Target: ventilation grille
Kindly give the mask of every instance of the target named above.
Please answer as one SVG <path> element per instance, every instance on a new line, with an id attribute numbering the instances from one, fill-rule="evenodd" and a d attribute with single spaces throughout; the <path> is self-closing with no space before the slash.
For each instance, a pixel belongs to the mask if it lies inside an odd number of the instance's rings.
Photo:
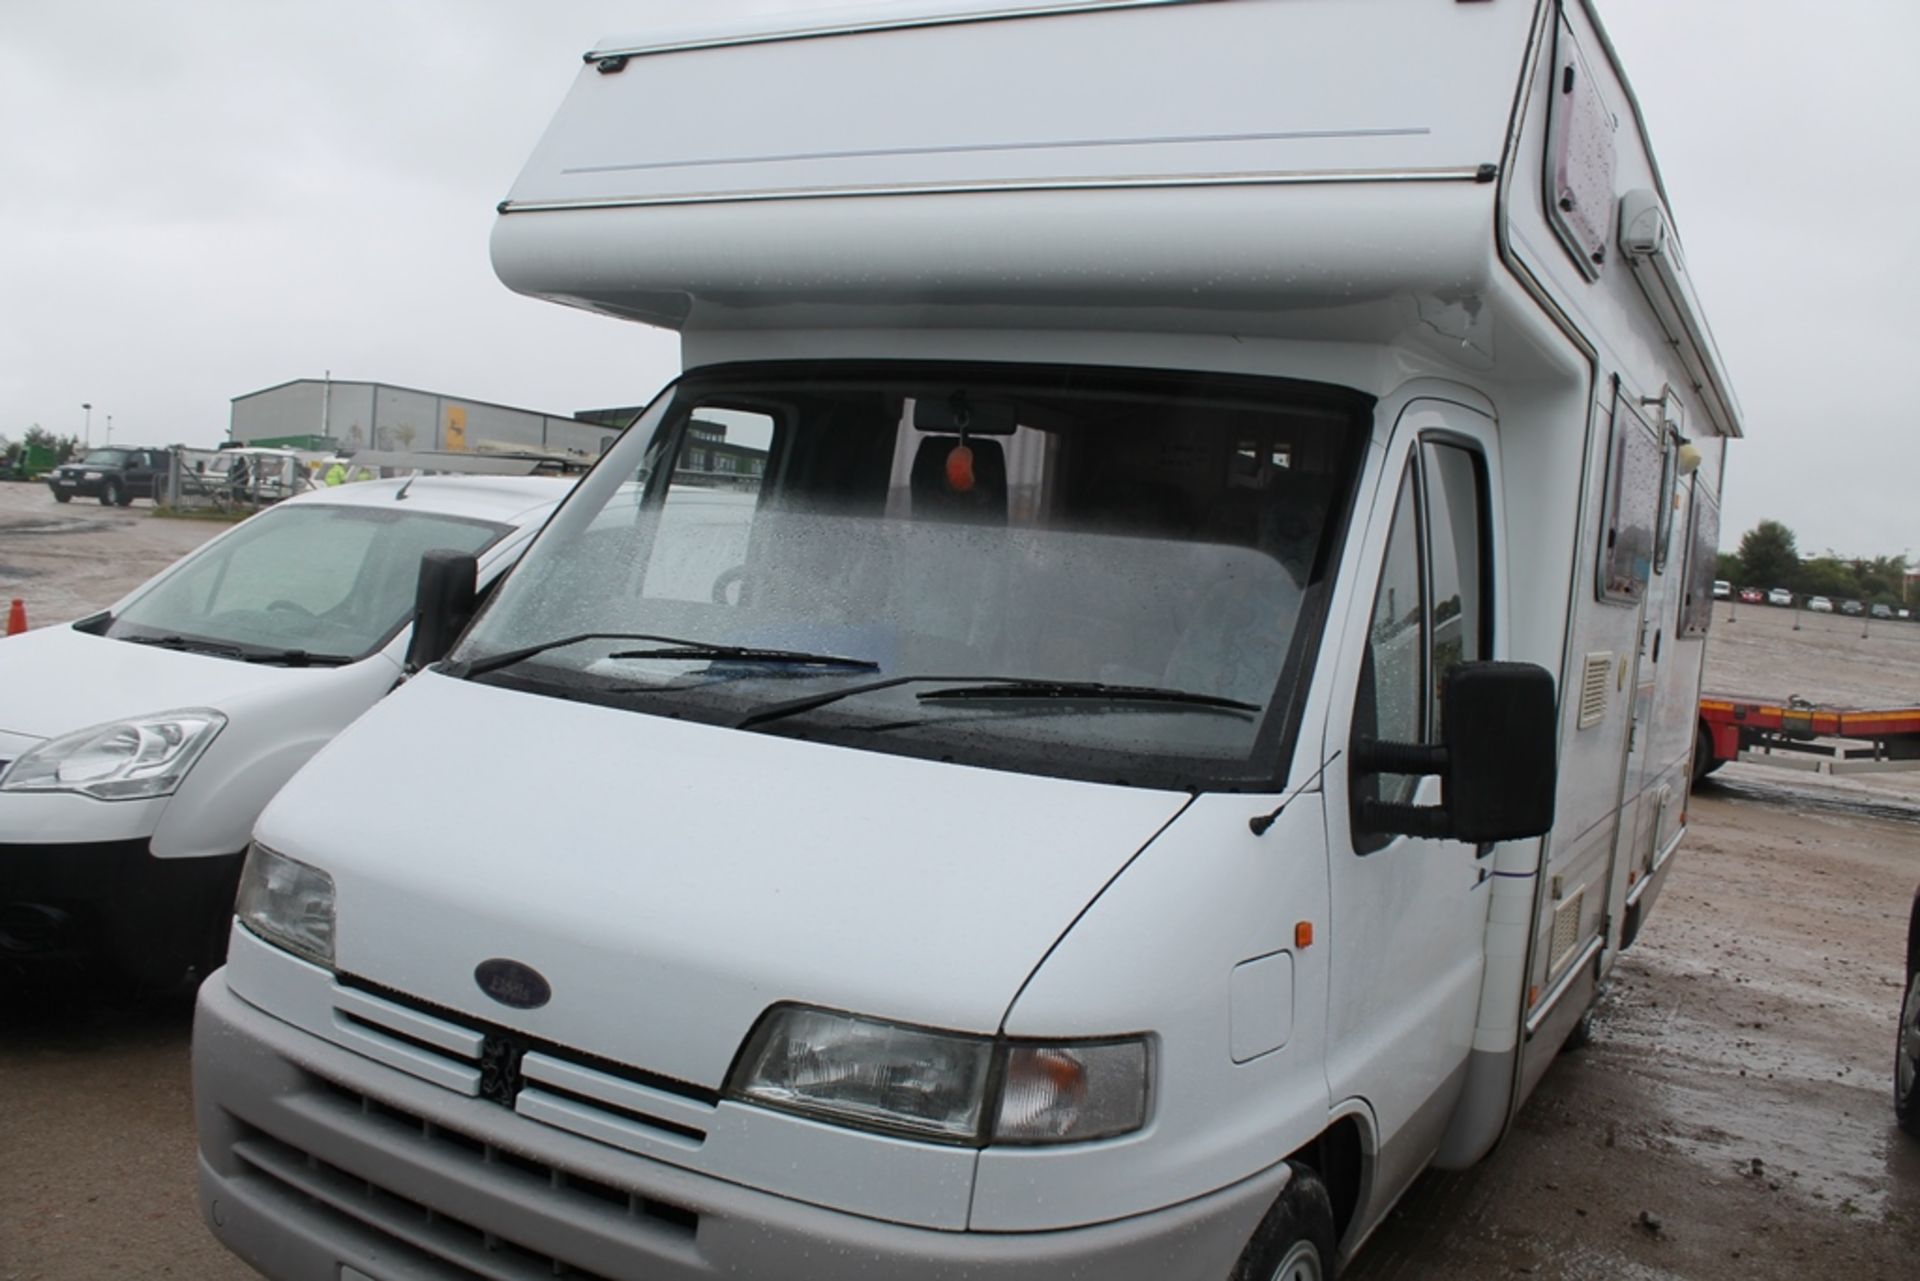
<path id="1" fill-rule="evenodd" d="M 1584 887 L 1555 908 L 1549 950 L 1549 974 L 1559 969 L 1577 947 L 1580 940 L 1580 927 L 1585 891 Z"/>
<path id="2" fill-rule="evenodd" d="M 411 1275 L 474 1281 L 609 1281 L 572 1254 L 604 1254 L 608 1239 L 650 1256 L 681 1258 L 699 1230 L 698 1213 L 492 1146 L 316 1077 L 310 1116 L 323 1117 L 332 1138 L 373 1139 L 371 1150 L 399 1148 L 437 1173 L 459 1168 L 459 1178 L 410 1178 L 394 1161 L 360 1160 L 351 1141 L 333 1161 L 247 1125 L 231 1152 L 247 1167 L 250 1189 L 288 1215 L 326 1224 L 337 1235 L 384 1255 Z M 522 1205 L 536 1199 L 576 1230 L 568 1240 L 534 1228 L 529 1239 L 519 1241 L 497 1231 L 485 1209 L 490 1201 Z"/>
<path id="3" fill-rule="evenodd" d="M 719 1098 L 711 1091 L 588 1056 L 343 976 L 332 990 L 335 1035 L 338 1042 L 390 1067 L 471 1097 L 486 1098 L 535 1121 L 657 1158 L 697 1151 L 704 1143 Z"/>
<path id="4" fill-rule="evenodd" d="M 1586 655 L 1581 678 L 1578 728 L 1584 730 L 1600 723 L 1605 718 L 1608 698 L 1608 687 L 1613 664 L 1612 652 L 1598 652 Z"/>

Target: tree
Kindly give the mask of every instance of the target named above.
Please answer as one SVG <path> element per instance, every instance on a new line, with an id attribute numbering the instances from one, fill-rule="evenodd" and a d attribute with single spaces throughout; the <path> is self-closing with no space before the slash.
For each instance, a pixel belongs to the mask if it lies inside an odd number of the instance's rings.
<path id="1" fill-rule="evenodd" d="M 1737 582 L 1745 583 L 1744 568 L 1738 555 L 1726 552 L 1718 552 L 1716 558 L 1716 578 L 1731 583 Z"/>
<path id="2" fill-rule="evenodd" d="M 1800 563 L 1795 536 L 1784 524 L 1773 520 L 1764 520 L 1741 538 L 1739 557 L 1743 570 L 1743 582 L 1754 585 L 1782 585 L 1797 578 Z"/>
<path id="3" fill-rule="evenodd" d="M 58 436 L 36 424 L 30 426 L 23 435 L 21 443 L 23 450 L 30 451 L 37 447 L 51 450 L 57 463 L 63 463 L 69 460 L 79 446 L 78 438 L 71 436 Z"/>

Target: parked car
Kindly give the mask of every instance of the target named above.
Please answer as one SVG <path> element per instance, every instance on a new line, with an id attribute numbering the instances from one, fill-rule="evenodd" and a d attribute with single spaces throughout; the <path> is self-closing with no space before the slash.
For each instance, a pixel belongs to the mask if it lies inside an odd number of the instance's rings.
<path id="1" fill-rule="evenodd" d="M 1847 600 L 1842 603 L 1841 610 L 1844 614 L 1851 616 L 1861 616 L 1865 611 L 1864 605 L 1859 600 Z"/>
<path id="2" fill-rule="evenodd" d="M 1884 603 L 1875 602 L 1871 607 L 1870 611 L 1871 617 L 1875 619 L 1890 620 L 1894 619 L 1894 612 L 1892 607 Z"/>
<path id="3" fill-rule="evenodd" d="M 1767 603 L 1773 606 L 1790 607 L 1793 603 L 1793 593 L 1782 587 L 1777 587 L 1770 590 L 1767 595 Z"/>
<path id="4" fill-rule="evenodd" d="M 1920 892 L 1917 892 L 1910 919 L 1906 960 L 1906 992 L 1901 1011 L 1896 1048 L 1895 1085 L 1895 1108 L 1899 1124 L 1910 1134 L 1920 1139 L 1920 1090 L 1916 1090 L 1916 1083 L 1920 1078 Z"/>
<path id="5" fill-rule="evenodd" d="M 232 528 L 170 567 L 103 613 L 0 640 L 0 970 L 87 959 L 151 987 L 165 987 L 219 960 L 247 837 L 260 810 L 292 773 L 401 678 L 423 553 L 445 547 L 479 556 L 478 582 L 488 585 L 513 561 L 571 482 L 528 478 L 428 478 L 372 482 L 298 496 Z"/>
<path id="6" fill-rule="evenodd" d="M 168 453 L 165 449 L 142 447 L 112 447 L 90 450 L 80 461 L 64 464 L 47 473 L 45 479 L 56 501 L 64 504 L 75 497 L 96 497 L 104 505 L 128 506 L 137 497 L 155 498 L 165 483 L 168 469 Z"/>
<path id="7" fill-rule="evenodd" d="M 1766 596 L 1761 589 L 1754 587 L 1744 587 L 1739 590 L 1739 599 L 1740 603 L 1760 604 L 1765 602 Z"/>
<path id="8" fill-rule="evenodd" d="M 1822 596 L 1813 596 L 1806 601 L 1806 609 L 1811 612 L 1817 612 L 1830 614 L 1834 612 L 1834 606 L 1829 598 Z"/>
<path id="9" fill-rule="evenodd" d="M 1718 599 L 1729 599 L 1732 594 L 1732 588 L 1729 580 L 1715 580 L 1713 584 L 1713 598 Z"/>

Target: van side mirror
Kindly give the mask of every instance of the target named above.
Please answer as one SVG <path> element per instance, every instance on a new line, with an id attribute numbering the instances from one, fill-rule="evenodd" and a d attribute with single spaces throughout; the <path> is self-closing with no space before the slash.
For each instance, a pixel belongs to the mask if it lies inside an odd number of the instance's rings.
<path id="1" fill-rule="evenodd" d="M 406 660 L 406 671 L 411 674 L 444 657 L 475 613 L 477 596 L 477 557 L 448 550 L 432 550 L 423 554 L 417 584 L 413 629 Z"/>
<path id="2" fill-rule="evenodd" d="M 1557 745 L 1553 677 L 1535 664 L 1503 662 L 1460 663 L 1447 672 L 1442 690 L 1443 742 L 1440 746 L 1369 741 L 1356 742 L 1351 776 L 1440 774 L 1443 799 L 1438 807 L 1392 804 L 1359 797 L 1354 804 L 1355 834 L 1407 835 L 1481 843 L 1529 838 L 1546 834 L 1552 828 L 1557 777 Z"/>

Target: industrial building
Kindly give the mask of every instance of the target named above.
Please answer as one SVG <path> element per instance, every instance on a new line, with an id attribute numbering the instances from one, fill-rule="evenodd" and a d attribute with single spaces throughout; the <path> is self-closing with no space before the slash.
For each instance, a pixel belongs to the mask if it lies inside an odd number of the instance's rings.
<path id="1" fill-rule="evenodd" d="M 575 454 L 591 459 L 640 412 L 636 407 L 581 411 L 570 417 L 378 382 L 335 380 L 294 380 L 232 398 L 229 438 L 235 444 L 347 452 L 363 449 L 430 451 L 534 450 Z"/>

